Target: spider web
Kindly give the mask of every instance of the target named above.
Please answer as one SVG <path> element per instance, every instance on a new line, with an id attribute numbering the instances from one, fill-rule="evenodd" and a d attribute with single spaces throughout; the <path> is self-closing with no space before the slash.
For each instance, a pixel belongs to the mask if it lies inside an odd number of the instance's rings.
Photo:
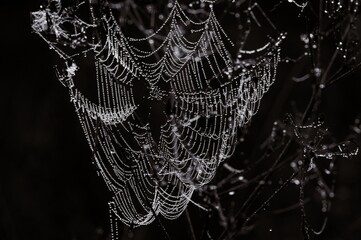
<path id="1" fill-rule="evenodd" d="M 109 7 L 104 7 L 99 18 L 93 15 L 93 23 L 89 24 L 77 17 L 73 8 L 62 8 L 60 1 L 52 1 L 56 7 L 47 7 L 33 13 L 33 30 L 43 38 L 58 54 L 64 61 L 66 68 L 57 77 L 67 87 L 93 155 L 94 162 L 113 195 L 113 199 L 109 204 L 112 213 L 126 225 L 136 226 L 150 224 L 159 214 L 168 219 L 178 218 L 190 202 L 194 190 L 210 182 L 213 178 L 220 163 L 232 155 L 236 146 L 238 129 L 248 122 L 257 111 L 261 99 L 275 80 L 277 66 L 280 59 L 280 43 L 283 36 L 271 40 L 262 47 L 254 50 L 238 50 L 238 54 L 259 54 L 249 62 L 244 62 L 239 57 L 233 58 L 226 45 L 232 44 L 217 19 L 212 4 L 209 0 L 206 17 L 192 16 L 176 1 L 171 3 L 171 10 L 159 28 L 142 38 L 129 37 L 124 34 L 126 30 L 117 21 Z M 91 46 L 83 52 L 94 52 L 93 59 L 96 77 L 97 100 L 90 100 L 77 86 L 75 78 L 79 69 L 76 62 L 82 54 L 68 55 L 56 43 L 62 43 L 73 48 Z M 166 107 L 159 118 L 159 129 L 154 129 L 150 120 L 151 110 L 146 103 L 150 101 L 164 103 Z M 88 29 L 102 36 L 92 43 L 87 36 Z M 144 96 L 139 96 L 139 83 L 146 90 Z M 65 27 L 64 22 L 71 23 L 71 31 Z M 95 10 L 90 6 L 91 14 Z"/>

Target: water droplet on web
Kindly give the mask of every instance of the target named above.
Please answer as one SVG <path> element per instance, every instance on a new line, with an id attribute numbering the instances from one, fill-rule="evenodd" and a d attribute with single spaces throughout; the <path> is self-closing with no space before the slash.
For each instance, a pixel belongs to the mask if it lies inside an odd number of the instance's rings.
<path id="1" fill-rule="evenodd" d="M 232 196 L 236 193 L 233 191 L 232 191 L 228 193 L 231 197 Z"/>

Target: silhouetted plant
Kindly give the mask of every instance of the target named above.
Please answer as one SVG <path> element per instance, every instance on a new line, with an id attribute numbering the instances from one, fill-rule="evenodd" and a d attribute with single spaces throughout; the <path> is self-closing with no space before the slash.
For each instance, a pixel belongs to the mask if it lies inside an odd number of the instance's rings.
<path id="1" fill-rule="evenodd" d="M 185 214 L 191 239 L 239 239 L 253 234 L 263 216 L 273 216 L 299 209 L 301 232 L 304 240 L 320 234 L 326 229 L 336 185 L 337 162 L 357 156 L 361 122 L 357 117 L 347 135 L 339 141 L 328 128 L 328 121 L 321 108 L 324 93 L 333 85 L 340 84 L 360 68 L 360 9 L 358 0 L 282 1 L 263 2 L 250 0 L 218 1 L 103 1 L 65 2 L 58 0 L 51 0 L 38 11 L 32 13 L 34 32 L 43 38 L 62 60 L 57 71 L 58 79 L 68 90 L 93 154 L 93 163 L 115 197 L 109 202 L 111 225 L 111 239 L 118 239 L 121 231 L 130 231 L 128 238 L 138 238 L 131 232 L 155 221 L 165 239 L 177 237 L 177 229 L 168 230 L 166 221 L 161 216 L 173 220 Z M 279 82 L 293 84 L 309 94 L 293 96 L 276 101 L 276 97 L 268 98 L 267 106 L 270 111 L 277 109 L 273 118 L 267 116 L 260 100 L 268 90 L 278 95 L 288 94 L 289 89 L 278 87 L 272 90 L 272 84 Z M 280 27 L 270 15 L 287 10 L 304 23 L 304 30 L 297 28 L 290 33 Z M 83 81 L 81 71 L 93 71 L 94 77 Z M 260 109 L 261 117 L 253 127 L 252 117 Z M 267 136 L 260 139 L 258 131 L 263 125 Z"/>

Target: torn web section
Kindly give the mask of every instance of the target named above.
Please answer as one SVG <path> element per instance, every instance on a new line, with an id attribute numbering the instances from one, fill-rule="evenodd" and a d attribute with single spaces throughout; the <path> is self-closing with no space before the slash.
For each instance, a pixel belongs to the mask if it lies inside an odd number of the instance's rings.
<path id="1" fill-rule="evenodd" d="M 32 30 L 43 38 L 50 46 L 63 47 L 71 49 L 77 49 L 78 51 L 82 48 L 86 49 L 91 48 L 94 44 L 91 37 L 96 25 L 92 23 L 92 19 L 89 13 L 89 4 L 86 2 L 81 2 L 75 1 L 65 7 L 61 0 L 48 0 L 46 5 L 41 5 L 39 10 L 31 13 L 31 24 Z M 56 49 L 54 50 L 60 55 L 62 55 Z M 71 55 L 68 50 L 68 56 Z M 65 58 L 65 55 L 61 56 Z"/>

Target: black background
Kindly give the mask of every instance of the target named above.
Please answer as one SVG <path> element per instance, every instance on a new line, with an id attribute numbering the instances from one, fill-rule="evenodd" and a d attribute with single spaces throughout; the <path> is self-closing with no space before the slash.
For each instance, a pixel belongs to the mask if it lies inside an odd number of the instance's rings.
<path id="1" fill-rule="evenodd" d="M 1 1 L 0 10 L 1 102 L 1 108 L 0 195 L 0 239 L 20 240 L 25 239 L 49 240 L 64 239 L 107 239 L 109 233 L 108 212 L 107 203 L 111 197 L 102 180 L 97 174 L 90 161 L 91 153 L 87 145 L 72 105 L 66 91 L 56 79 L 53 66 L 56 61 L 56 57 L 41 39 L 31 32 L 29 13 L 39 8 L 40 1 Z M 339 159 L 337 166 L 338 170 L 336 192 L 329 223 L 325 233 L 316 239 L 361 239 L 361 169 L 360 156 L 352 159 Z M 259 114 L 255 116 L 246 147 L 258 144 L 270 133 L 270 128 L 275 120 L 283 117 L 284 113 L 292 111 L 292 101 L 296 103 L 298 108 L 303 109 L 311 92 L 309 82 L 296 83 L 289 79 L 307 66 L 301 64 L 281 64 L 277 81 L 263 100 Z M 356 73 L 334 85 L 325 92 L 321 109 L 326 118 L 326 125 L 338 139 L 344 139 L 354 119 L 361 111 L 361 92 L 360 73 Z M 301 239 L 299 213 L 262 219 L 266 229 L 273 228 L 272 232 L 256 229 L 249 239 Z M 283 52 L 295 57 L 298 53 L 299 32 L 304 32 L 304 22 L 296 17 L 298 10 L 291 5 L 287 5 L 291 12 L 283 8 L 269 15 L 279 29 L 289 33 L 289 39 L 284 43 Z M 164 221 L 174 239 L 189 239 L 185 221 L 182 217 L 174 222 Z M 154 225 L 140 229 L 135 232 L 135 239 L 162 239 L 160 229 Z M 271 7 L 273 3 L 268 3 L 265 9 Z"/>

